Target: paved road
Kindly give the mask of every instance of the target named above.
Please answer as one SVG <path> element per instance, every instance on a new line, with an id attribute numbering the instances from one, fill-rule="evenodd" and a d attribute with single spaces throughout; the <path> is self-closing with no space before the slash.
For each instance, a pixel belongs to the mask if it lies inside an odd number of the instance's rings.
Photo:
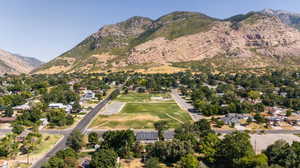
<path id="1" fill-rule="evenodd" d="M 90 112 L 80 121 L 74 129 L 81 131 L 79 132 L 85 133 L 88 126 L 90 122 L 105 105 L 111 100 L 110 96 L 109 95 L 106 99 L 101 102 Z M 47 162 L 48 159 L 56 154 L 57 152 L 66 148 L 66 142 L 72 130 L 68 132 L 63 132 L 65 133 L 63 139 L 57 143 L 55 147 L 54 147 L 41 159 L 34 163 L 33 162 L 32 168 L 40 168 L 43 164 L 43 163 Z M 62 133 L 62 131 L 58 130 L 49 130 L 49 132 L 55 133 Z"/>
<path id="2" fill-rule="evenodd" d="M 43 129 L 39 131 L 41 132 L 39 133 L 54 134 L 67 135 L 71 133 L 72 131 L 72 129 L 61 129 L 63 130 L 55 129 L 52 130 L 48 129 Z M 0 136 L 3 135 L 7 134 L 8 133 L 12 132 L 12 129 L 0 129 Z"/>
<path id="3" fill-rule="evenodd" d="M 258 130 L 254 131 L 249 131 L 252 133 L 262 133 L 262 132 L 266 134 L 300 134 L 300 130 Z M 93 132 L 95 132 L 101 135 L 102 134 L 107 131 L 110 131 L 108 130 L 102 129 L 99 129 L 95 130 L 87 130 L 86 132 L 87 134 Z M 215 130 L 216 133 L 225 134 L 229 134 L 235 131 L 240 131 L 238 130 Z M 155 130 L 134 130 L 135 133 L 144 132 L 158 132 Z M 173 133 L 175 132 L 172 130 L 169 130 L 164 132 Z M 243 132 L 242 130 L 241 132 Z"/>
<path id="4" fill-rule="evenodd" d="M 203 116 L 197 113 L 193 113 L 194 109 L 193 105 L 189 103 L 179 95 L 179 91 L 176 89 L 172 89 L 171 94 L 172 97 L 177 103 L 181 108 L 188 112 L 191 117 L 192 117 L 193 121 L 197 121 L 203 118 Z"/>

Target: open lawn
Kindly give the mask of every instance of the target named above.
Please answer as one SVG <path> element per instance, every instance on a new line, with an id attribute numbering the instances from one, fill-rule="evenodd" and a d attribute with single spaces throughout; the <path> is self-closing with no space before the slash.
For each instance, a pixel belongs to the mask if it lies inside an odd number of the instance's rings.
<path id="1" fill-rule="evenodd" d="M 60 138 L 62 138 L 62 135 L 47 134 L 43 134 L 42 136 L 43 140 L 42 138 L 42 143 L 39 145 L 37 149 L 33 151 L 32 155 L 37 155 L 45 153 L 49 151 L 49 149 L 55 145 Z"/>
<path id="2" fill-rule="evenodd" d="M 175 128 L 181 124 L 181 123 L 190 122 L 192 121 L 189 115 L 185 111 L 181 110 L 179 106 L 175 103 L 127 103 L 120 113 L 114 115 L 108 116 L 98 116 L 93 122 L 90 127 L 94 129 L 131 129 L 129 128 L 138 129 L 153 129 L 156 121 L 164 120 L 168 122 L 170 128 Z"/>

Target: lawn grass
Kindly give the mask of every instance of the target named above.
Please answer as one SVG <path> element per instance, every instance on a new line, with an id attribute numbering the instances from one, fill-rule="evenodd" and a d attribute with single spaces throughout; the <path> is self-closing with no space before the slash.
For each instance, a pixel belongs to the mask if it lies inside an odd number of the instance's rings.
<path id="1" fill-rule="evenodd" d="M 42 143 L 40 144 L 39 145 L 37 149 L 32 152 L 32 155 L 39 155 L 45 153 L 51 149 L 57 142 L 62 136 L 61 135 L 43 134 L 42 135 Z"/>
<path id="2" fill-rule="evenodd" d="M 31 167 L 31 164 L 22 163 L 18 163 L 14 165 L 13 164 L 12 168 L 27 168 Z"/>
<path id="3" fill-rule="evenodd" d="M 189 115 L 185 111 L 181 110 L 179 106 L 175 103 L 140 103 L 127 103 L 120 113 L 115 115 L 107 116 L 99 116 L 95 119 L 91 125 L 91 128 L 104 129 L 131 129 L 129 128 L 136 129 L 154 129 L 154 123 L 157 121 L 163 120 L 167 121 L 170 128 L 174 128 L 178 127 L 182 123 L 190 122 L 192 121 Z M 146 97 L 148 96 L 144 96 L 144 98 Z"/>

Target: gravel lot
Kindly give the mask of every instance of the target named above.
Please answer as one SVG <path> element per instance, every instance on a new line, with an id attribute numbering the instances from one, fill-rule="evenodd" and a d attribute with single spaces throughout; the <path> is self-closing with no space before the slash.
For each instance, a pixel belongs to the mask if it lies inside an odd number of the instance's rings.
<path id="1" fill-rule="evenodd" d="M 256 152 L 257 153 L 261 153 L 261 151 L 266 149 L 268 146 L 272 144 L 276 141 L 281 139 L 287 141 L 288 143 L 292 143 L 294 141 L 300 141 L 300 137 L 297 136 L 292 134 L 264 134 L 260 135 L 256 134 L 250 134 L 251 138 L 251 142 Z"/>
<path id="2" fill-rule="evenodd" d="M 106 106 L 100 114 L 103 115 L 113 115 L 119 113 L 125 105 L 127 103 L 123 102 L 114 101 L 110 103 L 106 105 Z"/>

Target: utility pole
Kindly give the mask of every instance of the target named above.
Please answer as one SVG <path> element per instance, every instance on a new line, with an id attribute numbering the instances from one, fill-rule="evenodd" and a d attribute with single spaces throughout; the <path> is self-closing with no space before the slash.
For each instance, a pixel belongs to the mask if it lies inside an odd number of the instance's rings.
<path id="1" fill-rule="evenodd" d="M 254 137 L 255 137 L 255 152 L 257 155 L 257 146 L 256 137 L 256 133 Z"/>

